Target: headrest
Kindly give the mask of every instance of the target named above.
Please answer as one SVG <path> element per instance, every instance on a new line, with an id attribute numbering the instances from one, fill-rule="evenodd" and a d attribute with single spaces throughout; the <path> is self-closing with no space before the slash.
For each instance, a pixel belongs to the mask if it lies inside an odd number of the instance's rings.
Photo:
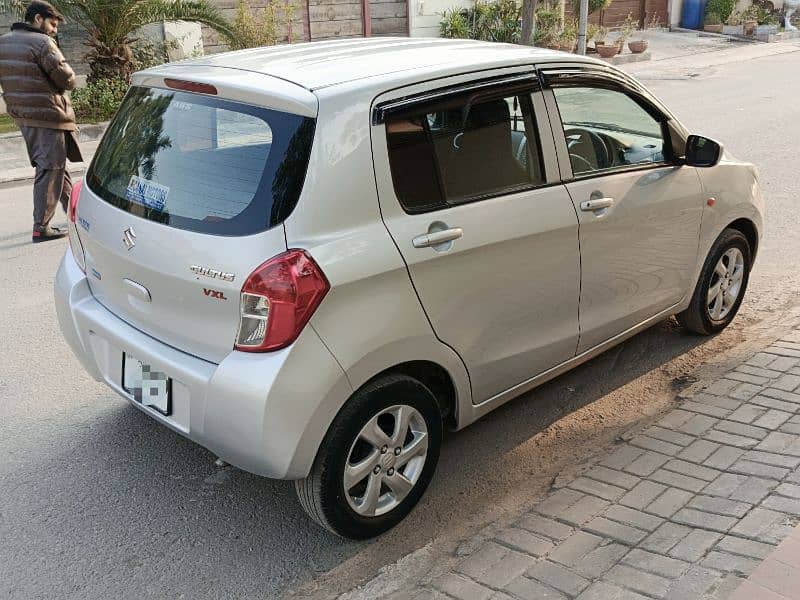
<path id="1" fill-rule="evenodd" d="M 510 123 L 510 111 L 507 102 L 501 98 L 494 100 L 486 101 L 470 106 L 465 125 L 465 131 L 486 127 L 503 123 L 507 125 Z"/>

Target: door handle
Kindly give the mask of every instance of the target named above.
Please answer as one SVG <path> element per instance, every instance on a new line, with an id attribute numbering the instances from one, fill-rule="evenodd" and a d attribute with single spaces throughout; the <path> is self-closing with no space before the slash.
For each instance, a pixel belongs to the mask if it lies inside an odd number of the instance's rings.
<path id="1" fill-rule="evenodd" d="M 611 207 L 614 203 L 614 198 L 603 197 L 603 198 L 592 199 L 581 202 L 580 207 L 581 211 L 594 211 L 602 209 Z"/>
<path id="2" fill-rule="evenodd" d="M 451 242 L 462 237 L 463 233 L 462 228 L 452 228 L 420 235 L 413 238 L 412 242 L 413 248 L 421 248 L 434 247 Z"/>

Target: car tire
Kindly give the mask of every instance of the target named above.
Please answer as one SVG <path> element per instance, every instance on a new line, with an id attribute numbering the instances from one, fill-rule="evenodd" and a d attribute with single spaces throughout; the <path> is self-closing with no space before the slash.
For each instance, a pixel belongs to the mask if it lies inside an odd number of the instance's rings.
<path id="1" fill-rule="evenodd" d="M 710 335 L 723 330 L 737 314 L 747 287 L 752 260 L 752 251 L 746 238 L 739 230 L 725 229 L 714 243 L 706 259 L 691 301 L 687 309 L 677 315 L 678 322 L 688 330 L 703 335 Z"/>
<path id="2" fill-rule="evenodd" d="M 397 374 L 386 376 L 371 382 L 355 393 L 333 421 L 322 443 L 308 477 L 294 482 L 299 502 L 312 520 L 337 535 L 352 539 L 365 539 L 377 536 L 393 527 L 406 517 L 423 495 L 435 471 L 441 445 L 443 424 L 441 412 L 435 397 L 425 385 L 408 376 Z"/>

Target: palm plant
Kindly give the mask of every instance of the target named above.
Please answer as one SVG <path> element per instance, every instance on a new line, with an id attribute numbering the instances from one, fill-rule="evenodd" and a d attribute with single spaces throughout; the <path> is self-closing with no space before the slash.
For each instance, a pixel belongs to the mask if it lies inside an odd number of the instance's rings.
<path id="1" fill-rule="evenodd" d="M 229 40 L 234 35 L 231 26 L 216 7 L 207 0 L 50 0 L 53 5 L 72 21 L 76 22 L 88 32 L 89 37 L 86 43 L 89 48 L 87 59 L 90 69 L 89 84 L 102 79 L 119 78 L 129 81 L 134 68 L 134 59 L 131 44 L 136 41 L 132 33 L 147 24 L 163 21 L 193 21 L 209 26 Z M 0 0 L 6 3 L 18 3 L 20 0 Z"/>
<path id="2" fill-rule="evenodd" d="M 25 10 L 25 6 L 22 0 L 0 0 L 0 14 L 4 13 L 13 15 L 16 18 L 21 18 Z"/>

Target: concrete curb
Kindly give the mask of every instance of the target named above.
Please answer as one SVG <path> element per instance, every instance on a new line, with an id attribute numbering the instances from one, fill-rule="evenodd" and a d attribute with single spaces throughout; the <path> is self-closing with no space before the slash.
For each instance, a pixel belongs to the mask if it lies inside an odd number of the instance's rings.
<path id="1" fill-rule="evenodd" d="M 711 38 L 726 39 L 732 43 L 756 44 L 764 42 L 755 38 L 748 38 L 720 33 L 708 32 L 700 30 L 695 30 L 672 26 L 669 31 L 673 32 L 688 33 L 695 34 L 699 37 L 706 37 Z"/>
<path id="2" fill-rule="evenodd" d="M 108 127 L 109 121 L 93 124 L 79 125 L 79 141 L 92 141 L 100 139 Z"/>
<path id="3" fill-rule="evenodd" d="M 15 185 L 33 181 L 34 177 L 33 172 L 33 168 L 27 169 L 15 169 L 8 172 L 0 177 L 0 188 L 7 187 L 12 187 Z M 85 173 L 87 167 L 82 166 L 75 168 L 67 168 L 73 180 L 82 177 Z"/>
<path id="4" fill-rule="evenodd" d="M 106 121 L 94 124 L 90 124 L 78 125 L 78 138 L 80 142 L 98 140 L 104 133 L 110 121 Z M 23 137 L 19 130 L 1 134 L 0 135 L 0 141 Z"/>
<path id="5" fill-rule="evenodd" d="M 30 181 L 34 178 L 34 169 L 29 165 L 25 151 L 21 133 L 16 132 L 0 135 L 0 156 L 19 156 L 19 160 L 13 158 L 13 166 L 0 170 L 0 186 L 12 185 Z M 79 125 L 78 139 L 80 143 L 84 144 L 89 147 L 82 148 L 85 159 L 83 163 L 68 164 L 67 169 L 74 178 L 82 176 L 93 156 L 100 139 L 107 129 L 108 121 L 103 123 Z"/>
<path id="6" fill-rule="evenodd" d="M 749 44 L 766 43 L 776 43 L 800 39 L 800 32 L 792 31 L 780 31 L 768 33 L 756 34 L 751 37 L 747 37 L 722 33 L 718 33 L 687 29 L 678 27 L 672 27 L 671 31 L 686 33 L 694 33 L 699 37 L 719 38 L 728 40 L 733 43 L 745 43 Z"/>
<path id="7" fill-rule="evenodd" d="M 601 57 L 601 60 L 603 60 L 617 66 L 620 65 L 639 62 L 652 61 L 652 56 L 649 51 L 645 51 L 645 52 L 637 54 L 632 53 L 619 55 L 606 59 Z"/>

